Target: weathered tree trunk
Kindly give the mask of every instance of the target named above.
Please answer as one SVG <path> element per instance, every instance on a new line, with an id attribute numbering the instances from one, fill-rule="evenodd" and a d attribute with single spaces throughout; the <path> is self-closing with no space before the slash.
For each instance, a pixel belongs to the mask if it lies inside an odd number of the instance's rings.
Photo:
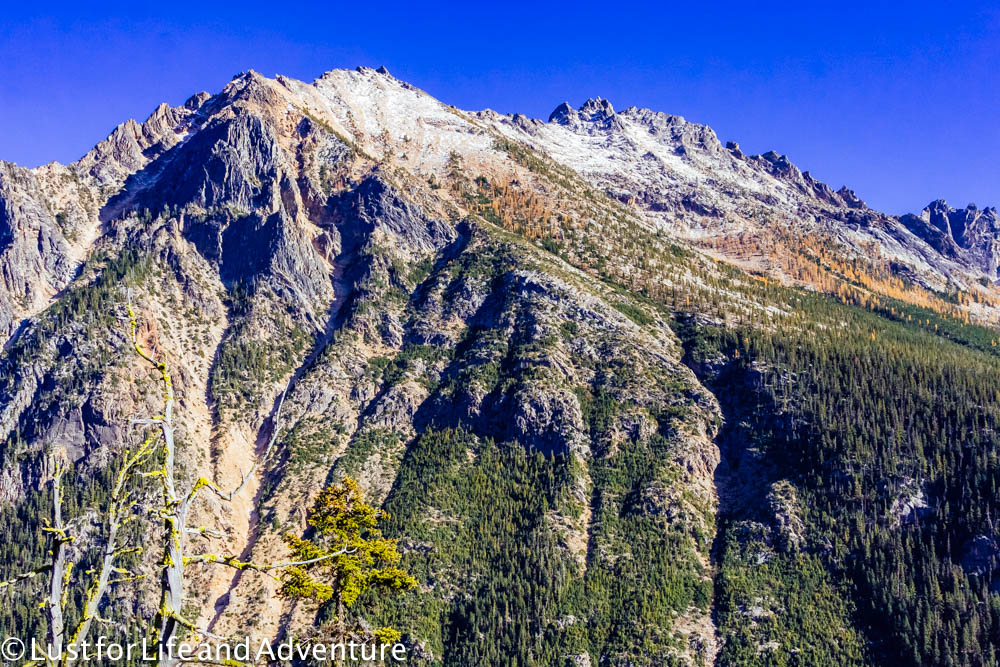
<path id="1" fill-rule="evenodd" d="M 52 529 L 53 533 L 52 568 L 50 572 L 48 606 L 49 612 L 49 643 L 54 655 L 62 655 L 65 632 L 64 609 L 64 594 L 66 559 L 66 549 L 69 541 L 65 532 L 62 515 L 62 499 L 61 478 L 62 470 L 58 469 L 52 478 L 53 492 L 53 510 Z"/>
<path id="2" fill-rule="evenodd" d="M 176 450 L 172 417 L 174 398 L 171 380 L 165 363 L 161 362 L 156 366 L 161 372 L 164 389 L 165 411 L 159 425 L 164 445 L 163 483 L 166 542 L 166 551 L 163 564 L 159 638 L 160 659 L 159 664 L 168 667 L 178 664 L 178 660 L 173 655 L 175 639 L 183 626 L 183 590 L 185 559 L 186 524 L 189 505 L 188 498 L 179 499 L 175 485 L 175 466 Z"/>

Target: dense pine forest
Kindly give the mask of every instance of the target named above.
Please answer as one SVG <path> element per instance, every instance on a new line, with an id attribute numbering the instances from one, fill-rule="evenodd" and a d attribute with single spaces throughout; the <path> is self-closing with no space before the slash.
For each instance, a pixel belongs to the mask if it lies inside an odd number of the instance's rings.
<path id="1" fill-rule="evenodd" d="M 392 533 L 406 539 L 451 544 L 447 555 L 409 556 L 410 565 L 430 578 L 462 561 L 461 571 L 483 571 L 474 595 L 446 606 L 418 604 L 382 611 L 406 628 L 438 627 L 451 664 L 483 664 L 517 655 L 514 664 L 556 664 L 558 656 L 583 651 L 595 656 L 643 650 L 635 631 L 644 615 L 675 614 L 690 605 L 710 605 L 724 639 L 720 664 L 845 665 L 849 664 L 996 665 L 1000 604 L 993 575 L 999 559 L 992 521 L 998 510 L 998 364 L 992 331 L 900 303 L 871 312 L 824 295 L 772 285 L 755 288 L 758 298 L 795 314 L 763 327 L 731 313 L 705 293 L 674 294 L 666 305 L 646 300 L 637 312 L 669 317 L 685 348 L 685 360 L 719 399 L 725 422 L 716 439 L 724 459 L 716 476 L 722 503 L 711 551 L 717 572 L 711 589 L 673 568 L 661 523 L 638 520 L 633 502 L 657 464 L 669 458 L 669 447 L 630 453 L 594 476 L 625 502 L 601 506 L 600 529 L 618 532 L 639 552 L 640 569 L 616 564 L 605 569 L 591 552 L 583 578 L 572 577 L 576 567 L 531 529 L 555 501 L 550 490 L 566 483 L 568 461 L 486 441 L 492 454 L 472 471 L 463 464 L 464 452 L 484 445 L 465 430 L 427 431 L 407 456 L 387 504 L 396 517 Z M 439 537 L 414 531 L 416 507 L 451 507 L 458 515 L 489 518 L 468 538 L 457 528 L 438 527 Z M 591 438 L 599 440 L 620 404 L 604 394 L 587 401 Z M 539 608 L 551 623 L 521 625 Z M 524 499 L 515 506 L 494 504 L 497 497 Z M 636 591 L 659 591 L 647 599 L 632 598 Z M 585 628 L 572 626 L 579 617 L 590 619 Z M 690 307 L 672 311 L 679 299 Z M 471 546 L 492 545 L 478 554 Z"/>
<path id="2" fill-rule="evenodd" d="M 996 664 L 1000 603 L 993 580 L 998 556 L 991 517 L 998 511 L 997 356 L 940 339 L 920 329 L 822 302 L 823 298 L 805 294 L 817 321 L 797 329 L 705 328 L 684 319 L 679 329 L 688 347 L 688 357 L 719 397 L 728 421 L 718 441 L 729 466 L 727 483 L 738 487 L 742 502 L 725 517 L 716 548 L 719 565 L 717 611 L 723 628 L 729 631 L 723 657 L 738 665 L 749 662 L 761 641 L 774 641 L 802 653 L 802 664 L 906 663 L 911 664 Z M 752 508 L 766 507 L 783 483 L 796 492 L 783 500 L 799 526 L 762 526 Z M 744 612 L 749 600 L 764 600 L 764 621 L 752 625 Z M 814 596 L 812 604 L 803 604 L 802 595 Z M 786 532 L 799 531 L 791 544 Z M 847 326 L 828 327 L 840 318 Z"/>

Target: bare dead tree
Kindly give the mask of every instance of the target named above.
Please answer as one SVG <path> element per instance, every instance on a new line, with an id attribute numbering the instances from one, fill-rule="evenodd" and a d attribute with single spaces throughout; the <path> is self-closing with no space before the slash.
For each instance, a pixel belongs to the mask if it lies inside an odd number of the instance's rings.
<path id="1" fill-rule="evenodd" d="M 94 620 L 101 620 L 98 614 L 110 586 L 142 577 L 119 566 L 120 560 L 127 555 L 140 553 L 143 547 L 127 545 L 122 535 L 125 526 L 137 518 L 133 510 L 137 502 L 130 481 L 135 471 L 147 461 L 153 452 L 154 438 L 149 438 L 134 452 L 125 452 L 122 465 L 116 475 L 107 504 L 98 511 L 107 531 L 101 544 L 99 567 L 81 572 L 79 585 L 83 585 L 85 578 L 84 600 L 79 619 L 67 638 L 65 616 L 70 588 L 77 570 L 75 561 L 71 560 L 69 547 L 75 540 L 63 516 L 63 487 L 62 482 L 67 466 L 48 458 L 46 466 L 54 465 L 49 482 L 52 488 L 52 515 L 44 520 L 43 532 L 51 536 L 50 557 L 47 563 L 36 569 L 0 583 L 0 590 L 19 582 L 44 574 L 47 578 L 47 591 L 41 606 L 46 609 L 49 622 L 48 644 L 45 650 L 45 663 L 53 666 L 70 667 L 78 661 L 78 651 L 72 649 L 88 639 Z"/>

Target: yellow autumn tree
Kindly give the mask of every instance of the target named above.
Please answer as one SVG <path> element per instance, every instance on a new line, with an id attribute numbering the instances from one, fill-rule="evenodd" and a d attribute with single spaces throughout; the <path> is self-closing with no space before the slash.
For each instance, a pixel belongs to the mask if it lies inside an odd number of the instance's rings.
<path id="1" fill-rule="evenodd" d="M 344 624 L 344 608 L 352 605 L 361 595 L 370 590 L 379 590 L 391 593 L 400 592 L 417 586 L 416 580 L 398 566 L 401 557 L 397 547 L 397 540 L 384 537 L 379 523 L 388 518 L 388 513 L 365 503 L 358 481 L 346 476 L 343 482 L 331 485 L 321 491 L 307 518 L 310 530 L 304 538 L 286 532 L 284 539 L 298 564 L 283 573 L 281 593 L 288 598 L 320 604 L 332 602 L 336 605 L 338 622 Z M 374 633 L 383 644 L 398 641 L 399 633 L 391 628 L 382 628 Z"/>

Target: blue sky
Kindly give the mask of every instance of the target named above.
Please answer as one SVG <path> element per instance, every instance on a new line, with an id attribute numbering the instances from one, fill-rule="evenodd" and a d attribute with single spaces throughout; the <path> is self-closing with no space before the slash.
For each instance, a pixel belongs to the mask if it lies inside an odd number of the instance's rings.
<path id="1" fill-rule="evenodd" d="M 708 6 L 618 2 L 532 3 L 326 3 L 177 2 L 163 3 L 46 3 L 42 9 L 6 6 L 0 25 L 0 158 L 28 166 L 76 159 L 126 117 L 144 118 L 162 100 L 176 105 L 198 90 L 218 91 L 234 74 L 246 69 L 310 80 L 331 68 L 386 65 L 393 74 L 460 108 L 520 112 L 543 118 L 563 99 L 578 105 L 588 97 L 605 96 L 617 107 L 645 106 L 711 125 L 722 140 L 737 140 L 746 152 L 778 151 L 835 188 L 846 183 L 871 205 L 895 214 L 918 209 L 941 197 L 953 205 L 1000 205 L 1000 9 L 985 3 L 914 3 L 903 10 L 897 5 L 746 2 Z"/>

